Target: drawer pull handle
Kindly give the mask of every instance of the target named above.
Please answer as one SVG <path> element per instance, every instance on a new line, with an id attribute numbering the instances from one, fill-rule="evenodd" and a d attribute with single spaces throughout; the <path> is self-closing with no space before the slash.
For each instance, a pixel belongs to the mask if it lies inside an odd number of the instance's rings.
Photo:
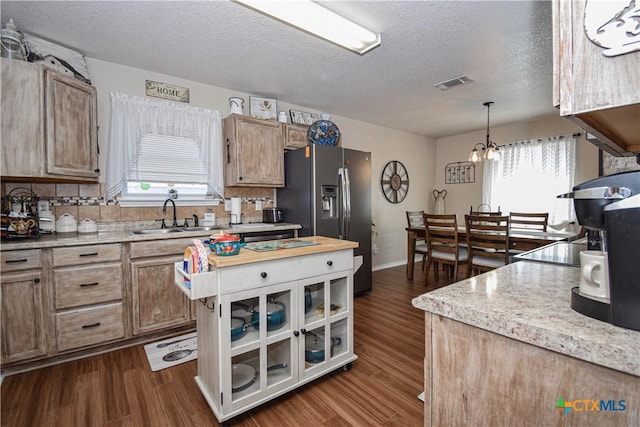
<path id="1" fill-rule="evenodd" d="M 89 253 L 81 254 L 78 256 L 82 257 L 97 256 L 98 254 L 98 252 L 93 252 L 95 253 Z"/>
<path id="2" fill-rule="evenodd" d="M 95 286 L 99 285 L 99 282 L 95 282 L 91 283 L 88 283 L 80 284 L 80 287 L 84 287 Z"/>
<path id="3" fill-rule="evenodd" d="M 328 266 L 332 266 L 333 264 L 334 263 L 330 260 L 326 262 L 328 263 L 327 264 Z"/>
<path id="4" fill-rule="evenodd" d="M 15 263 L 21 263 L 26 262 L 29 260 L 27 259 L 14 259 L 12 260 L 7 260 L 4 262 L 8 264 Z"/>
<path id="5" fill-rule="evenodd" d="M 262 278 L 266 278 L 267 277 L 267 273 L 265 272 L 261 272 L 260 274 Z"/>
<path id="6" fill-rule="evenodd" d="M 36 277 L 37 278 L 34 278 L 33 282 L 36 283 L 40 283 L 40 278 Z"/>
<path id="7" fill-rule="evenodd" d="M 87 325 L 83 325 L 82 328 L 83 329 L 87 329 L 97 327 L 101 325 L 100 321 L 95 323 Z"/>

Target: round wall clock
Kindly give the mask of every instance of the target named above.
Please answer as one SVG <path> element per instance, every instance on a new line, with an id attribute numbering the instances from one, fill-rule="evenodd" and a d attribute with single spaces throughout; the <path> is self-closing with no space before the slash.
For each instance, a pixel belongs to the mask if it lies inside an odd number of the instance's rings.
<path id="1" fill-rule="evenodd" d="M 382 172 L 381 181 L 381 186 L 383 193 L 388 201 L 392 203 L 398 203 L 402 202 L 408 193 L 409 185 L 409 180 L 408 173 L 404 165 L 399 161 L 391 161 L 387 163 Z"/>

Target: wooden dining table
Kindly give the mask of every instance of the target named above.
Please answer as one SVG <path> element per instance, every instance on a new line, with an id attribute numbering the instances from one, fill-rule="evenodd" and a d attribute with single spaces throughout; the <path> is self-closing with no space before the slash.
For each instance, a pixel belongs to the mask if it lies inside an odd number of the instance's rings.
<path id="1" fill-rule="evenodd" d="M 535 249 L 548 244 L 560 241 L 569 241 L 577 238 L 579 234 L 574 232 L 550 231 L 528 230 L 512 230 L 509 234 L 509 245 L 512 250 L 520 252 Z M 417 240 L 426 240 L 426 230 L 424 226 L 418 226 L 416 227 L 407 227 L 407 264 L 406 271 L 407 279 L 412 280 L 413 276 L 415 257 L 415 248 Z M 466 242 L 466 228 L 458 226 L 459 240 L 462 243 Z"/>

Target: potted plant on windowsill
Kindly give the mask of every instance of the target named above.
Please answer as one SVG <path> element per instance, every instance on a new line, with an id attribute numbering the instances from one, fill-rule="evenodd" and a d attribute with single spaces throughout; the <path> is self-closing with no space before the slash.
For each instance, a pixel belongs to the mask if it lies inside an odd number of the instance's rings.
<path id="1" fill-rule="evenodd" d="M 169 190 L 169 198 L 173 199 L 177 199 L 178 197 L 178 193 L 176 189 L 172 188 L 170 189 Z"/>

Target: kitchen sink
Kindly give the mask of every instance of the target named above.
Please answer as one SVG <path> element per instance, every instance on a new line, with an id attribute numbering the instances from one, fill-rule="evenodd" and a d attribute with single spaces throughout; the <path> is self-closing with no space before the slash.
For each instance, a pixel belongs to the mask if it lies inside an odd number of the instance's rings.
<path id="1" fill-rule="evenodd" d="M 134 230 L 130 232 L 131 234 L 138 235 L 160 234 L 179 233 L 180 233 L 187 230 L 185 230 L 176 228 L 166 228 L 162 229 L 152 229 Z"/>
<path id="2" fill-rule="evenodd" d="M 202 231 L 219 230 L 228 229 L 229 227 L 218 225 L 220 226 L 198 226 L 185 228 L 183 231 L 188 231 L 186 232 L 193 231 Z"/>

